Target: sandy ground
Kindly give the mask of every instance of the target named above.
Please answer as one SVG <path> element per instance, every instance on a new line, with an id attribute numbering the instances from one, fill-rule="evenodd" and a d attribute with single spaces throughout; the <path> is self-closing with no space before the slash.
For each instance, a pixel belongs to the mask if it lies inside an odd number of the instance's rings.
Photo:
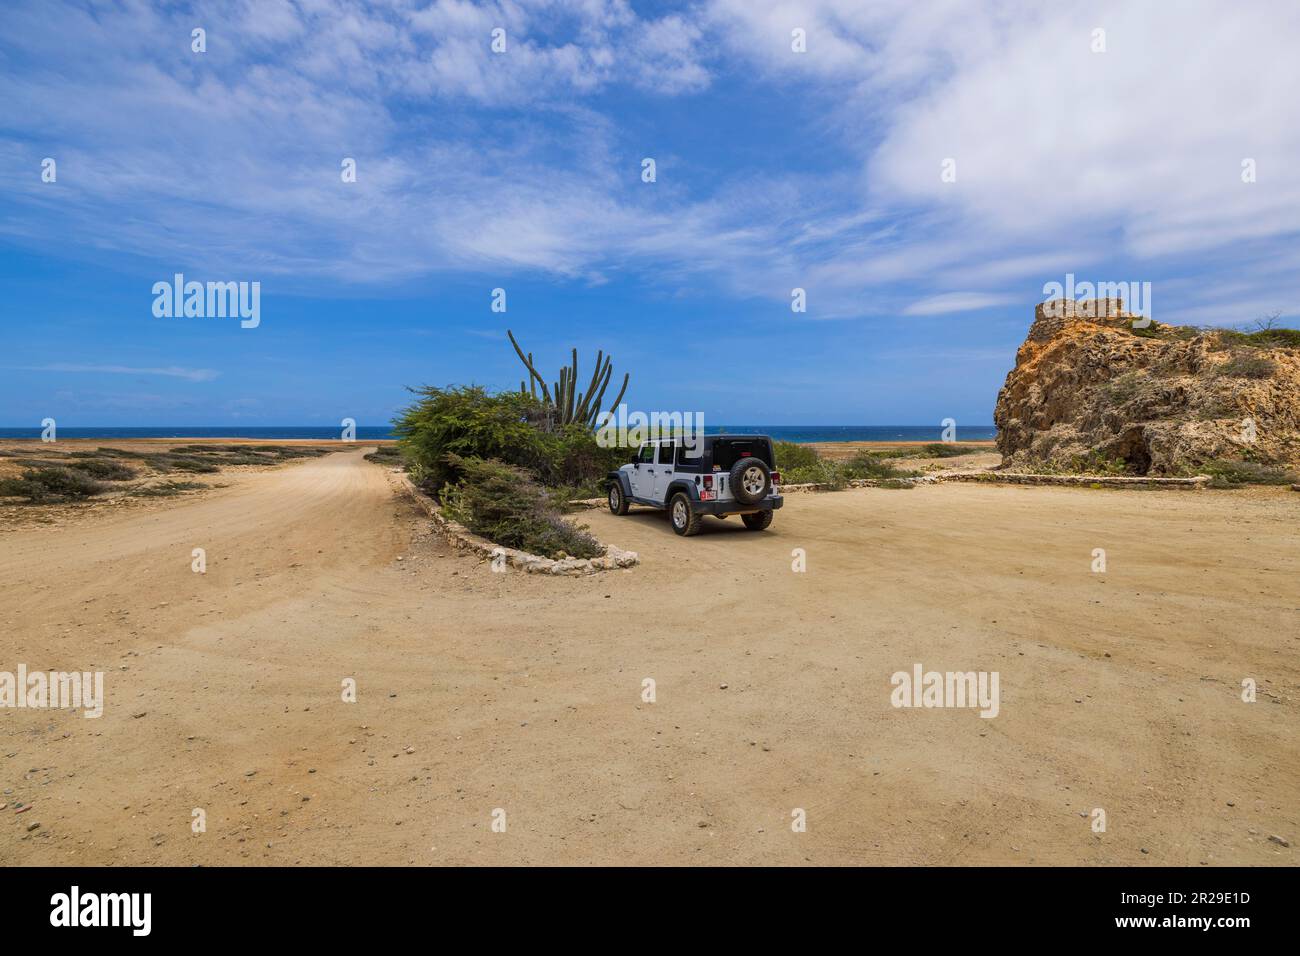
<path id="1" fill-rule="evenodd" d="M 70 711 L 0 708 L 0 864 L 446 864 L 450 863 L 757 864 L 1294 864 L 1299 814 L 1300 495 L 1284 490 L 1215 493 L 953 485 L 792 496 L 767 533 L 708 518 L 701 536 L 679 539 L 656 512 L 583 516 L 600 539 L 641 552 L 640 567 L 577 580 L 491 572 L 487 564 L 447 548 L 361 447 L 322 458 L 220 477 L 227 486 L 139 511 L 104 512 L 78 524 L 0 531 L 0 669 L 105 670 L 107 708 L 98 720 Z M 991 720 L 966 709 L 893 709 L 889 675 L 919 662 L 927 669 L 998 671 L 1002 711 Z M 1258 680 L 1258 702 L 1240 700 L 1244 677 Z M 1108 573 L 1091 572 L 1093 548 L 1106 549 Z M 191 571 L 193 548 L 206 548 L 207 573 Z M 791 572 L 793 548 L 806 550 L 807 573 Z M 1093 808 L 1107 812 L 1106 833 L 1091 832 Z M 340 699 L 343 679 L 356 679 L 357 702 Z M 794 809 L 806 811 L 807 832 L 791 832 Z M 642 702 L 642 679 L 656 681 L 656 702 Z M 492 832 L 495 809 L 505 810 L 506 832 Z"/>
<path id="2" fill-rule="evenodd" d="M 162 474 L 128 461 L 127 465 L 136 469 L 139 478 L 124 482 L 109 482 L 105 493 L 79 502 L 43 505 L 34 505 L 14 499 L 0 499 L 0 533 L 7 529 L 48 525 L 52 526 L 81 525 L 88 520 L 95 520 L 103 514 L 126 510 L 137 512 L 171 507 L 174 502 L 167 498 L 137 497 L 131 492 L 144 486 L 172 481 L 190 481 L 203 487 L 183 494 L 188 497 L 203 495 L 207 489 L 224 487 L 232 474 L 262 470 L 258 465 L 233 465 L 224 467 L 221 472 L 195 474 L 180 472 Z M 340 443 L 315 440 L 286 439 L 282 440 L 227 438 L 135 438 L 131 439 L 65 439 L 49 445 L 36 440 L 0 440 L 0 478 L 20 476 L 28 469 L 24 459 L 39 459 L 63 465 L 62 454 L 69 452 L 111 448 L 140 453 L 164 452 L 181 445 L 221 445 L 226 444 L 291 446 L 337 448 Z M 370 442 L 371 447 L 393 441 Z"/>

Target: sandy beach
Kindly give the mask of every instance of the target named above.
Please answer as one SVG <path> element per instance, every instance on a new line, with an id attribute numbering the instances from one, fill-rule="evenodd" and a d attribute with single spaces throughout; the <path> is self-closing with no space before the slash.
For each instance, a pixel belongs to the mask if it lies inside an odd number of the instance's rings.
<path id="1" fill-rule="evenodd" d="M 948 484 L 792 496 L 766 534 L 710 518 L 698 538 L 677 538 L 658 512 L 580 514 L 599 539 L 641 554 L 637 568 L 574 579 L 491 573 L 488 564 L 448 546 L 362 443 L 317 459 L 223 471 L 206 490 L 175 498 L 65 508 L 56 519 L 0 525 L 0 669 L 103 670 L 107 704 L 97 720 L 73 711 L 0 708 L 0 863 L 11 864 L 985 864 L 1266 865 L 1294 863 L 1299 777 L 1300 495 L 1283 488 L 1194 492 Z M 891 707 L 891 673 L 923 667 L 1000 672 L 1000 714 Z M 191 570 L 193 548 L 206 550 L 206 574 Z M 1242 702 L 1244 678 L 1258 682 L 1257 702 Z M 506 811 L 508 832 L 492 832 L 494 810 Z M 793 549 L 804 550 L 807 572 L 791 571 Z M 356 703 L 341 700 L 345 680 L 356 680 Z M 791 832 L 796 809 L 806 812 L 807 832 Z M 1106 550 L 1107 571 L 1092 571 L 1096 548 Z M 1105 810 L 1106 832 L 1092 830 L 1095 809 Z M 642 700 L 644 679 L 655 681 L 656 701 Z"/>

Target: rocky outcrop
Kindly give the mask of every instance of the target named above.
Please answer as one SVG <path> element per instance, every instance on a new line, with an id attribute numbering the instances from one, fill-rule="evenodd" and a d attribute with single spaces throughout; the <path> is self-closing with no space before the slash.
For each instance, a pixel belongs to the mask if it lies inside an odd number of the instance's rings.
<path id="1" fill-rule="evenodd" d="M 1062 300 L 1037 306 L 1035 320 L 998 397 L 995 418 L 1004 467 L 1030 469 L 1045 466 L 1159 475 L 1186 475 L 1210 460 L 1234 460 L 1293 466 L 1300 464 L 1300 348 L 1264 345 L 1238 333 L 1155 324 L 1141 328 L 1118 300 L 1076 301 Z"/>

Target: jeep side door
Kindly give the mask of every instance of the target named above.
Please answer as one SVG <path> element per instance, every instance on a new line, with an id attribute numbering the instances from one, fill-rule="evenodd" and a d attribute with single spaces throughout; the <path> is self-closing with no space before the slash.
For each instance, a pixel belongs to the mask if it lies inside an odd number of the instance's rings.
<path id="1" fill-rule="evenodd" d="M 674 441 L 665 441 L 659 446 L 657 463 L 654 467 L 653 499 L 657 502 L 665 502 L 667 493 L 667 487 L 674 475 L 674 460 L 676 444 Z"/>
<path id="2" fill-rule="evenodd" d="M 653 492 L 654 472 L 656 467 L 655 462 L 655 445 L 650 443 L 644 443 L 640 447 L 629 476 L 632 497 L 651 500 Z"/>

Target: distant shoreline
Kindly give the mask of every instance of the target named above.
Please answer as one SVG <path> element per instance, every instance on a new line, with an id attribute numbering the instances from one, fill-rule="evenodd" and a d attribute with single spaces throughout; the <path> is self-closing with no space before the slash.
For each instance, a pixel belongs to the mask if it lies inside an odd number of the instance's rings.
<path id="1" fill-rule="evenodd" d="M 359 437 L 347 443 L 337 438 L 252 438 L 237 436 L 176 436 L 169 437 L 60 437 L 56 444 L 93 447 L 100 444 L 119 445 L 174 446 L 180 444 L 224 444 L 228 443 L 251 445 L 326 445 L 353 446 L 396 443 L 397 439 L 392 437 L 378 438 Z M 923 447 L 936 442 L 915 440 L 848 440 L 796 442 L 818 450 L 835 449 L 841 452 L 849 452 L 861 448 L 894 448 Z M 42 444 L 38 437 L 16 438 L 0 436 L 0 450 L 6 445 Z M 996 446 L 993 438 L 974 440 L 963 439 L 953 444 L 992 449 Z"/>
<path id="2" fill-rule="evenodd" d="M 226 426 L 58 427 L 55 435 L 61 440 L 93 440 L 244 441 L 338 441 L 343 429 L 333 426 Z M 725 431 L 766 434 L 778 440 L 814 444 L 855 442 L 907 444 L 942 441 L 943 425 L 782 425 L 743 425 L 705 426 L 706 433 Z M 994 426 L 959 426 L 955 429 L 958 441 L 993 441 L 997 435 Z M 356 441 L 379 441 L 396 439 L 390 427 L 383 425 L 358 425 L 355 429 Z M 42 433 L 41 426 L 22 428 L 0 428 L 0 441 L 40 440 Z"/>

